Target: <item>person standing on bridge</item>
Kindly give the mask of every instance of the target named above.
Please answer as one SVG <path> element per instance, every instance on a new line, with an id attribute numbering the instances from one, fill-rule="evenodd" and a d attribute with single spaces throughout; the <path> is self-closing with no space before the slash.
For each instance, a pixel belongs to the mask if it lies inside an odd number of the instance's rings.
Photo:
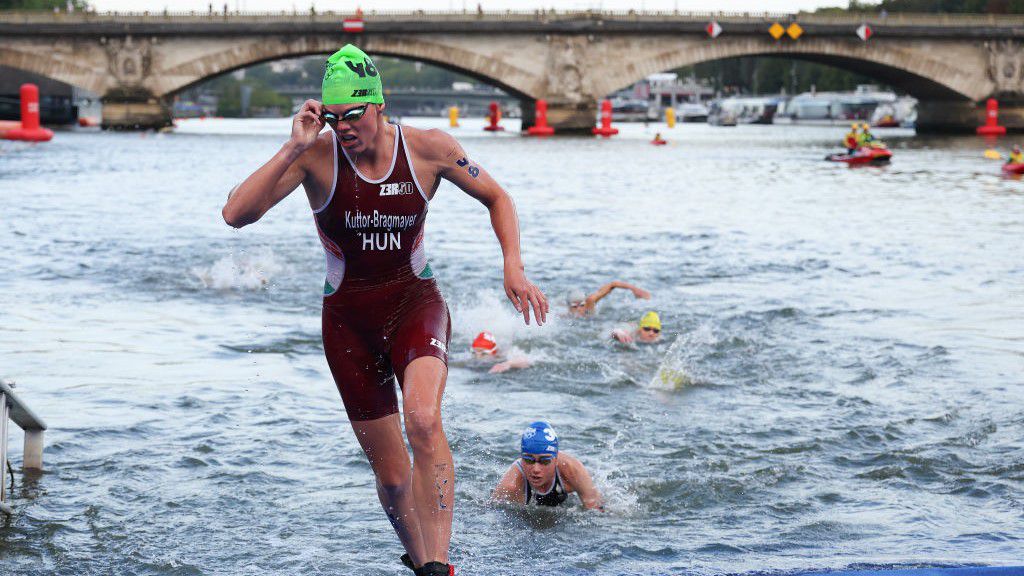
<path id="1" fill-rule="evenodd" d="M 322 314 L 323 343 L 327 360 L 357 439 L 374 472 L 379 500 L 407 553 L 402 559 L 419 576 L 452 575 L 455 569 L 448 564 L 455 480 L 451 452 L 443 429 L 440 408 L 446 380 L 450 324 L 448 308 L 437 287 L 424 253 L 423 228 L 428 206 L 443 177 L 485 205 L 504 256 L 504 285 L 507 296 L 529 324 L 531 309 L 538 323 L 544 323 L 549 307 L 543 292 L 527 279 L 520 255 L 518 221 L 513 200 L 480 166 L 470 160 L 454 138 L 441 130 L 422 130 L 385 123 L 383 91 L 379 72 L 367 54 L 350 43 L 328 58 L 322 86 L 322 102 L 307 100 L 293 120 L 291 137 L 281 150 L 231 192 L 222 214 L 227 223 L 236 228 L 255 222 L 302 183 L 310 204 L 327 262 Z M 405 430 L 413 456 L 411 465 L 399 419 L 395 378 L 402 392 Z"/>

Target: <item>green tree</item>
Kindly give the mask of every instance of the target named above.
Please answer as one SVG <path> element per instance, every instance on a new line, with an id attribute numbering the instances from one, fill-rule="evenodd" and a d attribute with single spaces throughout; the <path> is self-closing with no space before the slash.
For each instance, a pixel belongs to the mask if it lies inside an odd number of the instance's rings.
<path id="1" fill-rule="evenodd" d="M 66 10 L 68 5 L 68 0 L 0 0 L 0 10 L 52 10 L 56 8 L 60 10 Z M 88 9 L 88 4 L 83 0 L 72 0 L 70 3 L 76 11 L 83 11 Z"/>

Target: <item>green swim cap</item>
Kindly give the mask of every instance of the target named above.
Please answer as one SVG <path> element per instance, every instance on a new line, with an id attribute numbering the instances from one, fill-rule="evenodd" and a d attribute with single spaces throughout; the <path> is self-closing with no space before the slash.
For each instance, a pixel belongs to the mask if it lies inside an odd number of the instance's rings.
<path id="1" fill-rule="evenodd" d="M 365 102 L 377 104 L 384 104 L 382 84 L 379 73 L 369 56 L 359 48 L 351 44 L 347 44 L 327 59 L 322 86 L 322 104 L 327 105 L 361 103 Z"/>

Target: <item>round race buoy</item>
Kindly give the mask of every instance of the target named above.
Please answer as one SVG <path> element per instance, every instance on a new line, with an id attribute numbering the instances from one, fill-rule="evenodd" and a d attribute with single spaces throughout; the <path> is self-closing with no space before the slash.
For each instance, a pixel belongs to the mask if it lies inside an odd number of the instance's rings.
<path id="1" fill-rule="evenodd" d="M 503 131 L 505 128 L 499 125 L 501 117 L 501 110 L 499 105 L 496 101 L 492 101 L 489 106 L 489 113 L 487 117 L 489 122 L 484 128 L 485 131 Z"/>
<path id="2" fill-rule="evenodd" d="M 998 103 L 996 99 L 991 98 L 986 101 L 986 124 L 977 128 L 976 132 L 980 135 L 991 136 L 1006 135 L 1006 127 L 998 125 Z"/>
<path id="3" fill-rule="evenodd" d="M 528 135 L 537 136 L 545 136 L 554 135 L 555 129 L 547 124 L 547 104 L 546 100 L 538 99 L 535 106 L 535 116 L 534 125 L 528 128 L 526 131 Z"/>
<path id="4" fill-rule="evenodd" d="M 610 100 L 606 99 L 602 101 L 600 121 L 601 125 L 592 129 L 592 133 L 607 138 L 613 135 L 618 134 L 619 130 L 611 126 L 612 120 L 612 105 Z"/>
<path id="5" fill-rule="evenodd" d="M 37 142 L 43 142 L 51 140 L 54 132 L 40 126 L 39 93 L 38 86 L 27 83 L 20 86 L 21 110 L 21 127 L 10 129 L 3 133 L 3 138 L 10 140 L 15 140 Z"/>

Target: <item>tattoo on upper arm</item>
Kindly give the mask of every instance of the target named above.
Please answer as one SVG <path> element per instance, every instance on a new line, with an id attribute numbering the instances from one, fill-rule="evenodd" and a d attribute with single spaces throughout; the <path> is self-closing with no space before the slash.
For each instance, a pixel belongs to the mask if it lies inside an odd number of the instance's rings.
<path id="1" fill-rule="evenodd" d="M 471 177 L 476 178 L 479 176 L 480 171 L 479 167 L 471 165 L 470 161 L 464 156 L 458 160 L 456 160 L 456 164 L 460 167 L 466 168 Z"/>

